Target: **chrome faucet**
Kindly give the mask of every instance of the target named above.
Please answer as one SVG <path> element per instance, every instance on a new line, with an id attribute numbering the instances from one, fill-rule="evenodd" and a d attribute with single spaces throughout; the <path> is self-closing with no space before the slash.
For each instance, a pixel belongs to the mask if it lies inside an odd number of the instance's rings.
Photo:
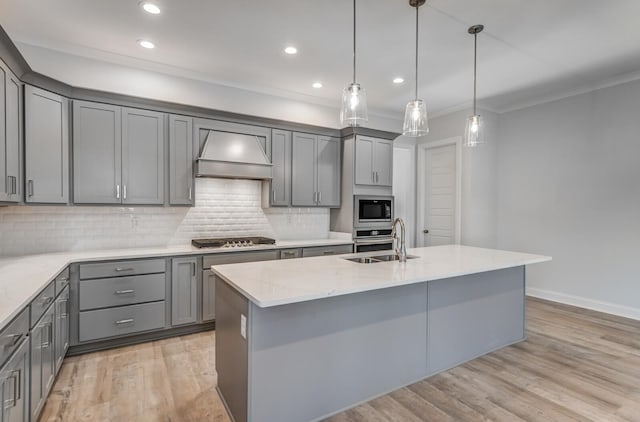
<path id="1" fill-rule="evenodd" d="M 392 228 L 392 236 L 394 240 L 394 246 L 395 252 L 398 257 L 400 262 L 406 262 L 407 258 L 406 248 L 405 241 L 405 224 L 402 218 L 396 218 L 393 223 Z M 399 222 L 401 229 L 399 242 L 398 239 L 396 226 Z"/>

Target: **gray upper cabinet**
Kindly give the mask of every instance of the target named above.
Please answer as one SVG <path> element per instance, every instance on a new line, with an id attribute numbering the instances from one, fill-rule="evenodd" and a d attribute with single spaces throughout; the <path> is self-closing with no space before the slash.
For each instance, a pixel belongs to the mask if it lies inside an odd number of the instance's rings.
<path id="1" fill-rule="evenodd" d="M 26 202 L 35 203 L 67 203 L 69 199 L 69 144 L 68 121 L 68 100 L 61 96 L 26 84 L 25 89 L 25 154 Z"/>
<path id="2" fill-rule="evenodd" d="M 83 101 L 74 101 L 73 150 L 74 184 L 74 202 L 82 204 L 164 204 L 164 117 L 163 113 Z"/>
<path id="3" fill-rule="evenodd" d="M 120 107 L 83 101 L 73 101 L 73 133 L 74 203 L 121 204 L 122 191 L 121 168 L 122 153 L 121 120 Z"/>
<path id="4" fill-rule="evenodd" d="M 355 145 L 355 184 L 361 185 L 392 186 L 393 146 L 393 141 L 357 135 Z"/>
<path id="5" fill-rule="evenodd" d="M 340 183 L 341 185 L 340 171 L 341 167 L 340 162 L 340 141 L 337 139 L 323 136 L 319 136 L 317 143 L 317 185 L 318 195 L 317 202 L 319 206 L 328 207 L 340 207 Z"/>
<path id="6" fill-rule="evenodd" d="M 128 108 L 122 108 L 122 196 L 124 204 L 164 204 L 164 199 L 164 114 L 158 112 Z"/>
<path id="7" fill-rule="evenodd" d="M 271 180 L 270 203 L 271 206 L 291 206 L 291 176 L 292 154 L 292 133 L 288 131 L 272 129 L 271 146 L 271 159 L 273 166 L 273 179 Z"/>
<path id="8" fill-rule="evenodd" d="M 19 202 L 21 198 L 21 157 L 22 135 L 22 84 L 4 64 L 0 60 L 0 202 Z"/>
<path id="9" fill-rule="evenodd" d="M 294 133 L 292 149 L 292 206 L 309 206 L 338 207 L 340 203 L 340 141 L 335 138 L 299 133 Z"/>
<path id="10" fill-rule="evenodd" d="M 169 196 L 171 205 L 194 205 L 194 194 L 193 190 L 194 182 L 193 165 L 194 161 L 193 134 L 193 119 L 189 117 L 177 115 L 169 115 Z"/>
<path id="11" fill-rule="evenodd" d="M 191 323 L 195 323 L 197 319 L 197 279 L 196 274 L 197 258 L 192 257 L 188 258 L 176 258 L 172 259 L 172 266 L 171 289 L 172 293 L 171 297 L 172 321 L 172 325 L 179 325 Z"/>

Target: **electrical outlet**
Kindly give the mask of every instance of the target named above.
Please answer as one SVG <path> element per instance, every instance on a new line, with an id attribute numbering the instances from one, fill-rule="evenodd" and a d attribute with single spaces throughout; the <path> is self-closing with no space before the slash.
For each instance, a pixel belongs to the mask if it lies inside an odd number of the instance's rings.
<path id="1" fill-rule="evenodd" d="M 240 325 L 240 333 L 242 337 L 246 340 L 247 336 L 246 330 L 247 320 L 245 315 L 243 314 L 241 314 Z"/>

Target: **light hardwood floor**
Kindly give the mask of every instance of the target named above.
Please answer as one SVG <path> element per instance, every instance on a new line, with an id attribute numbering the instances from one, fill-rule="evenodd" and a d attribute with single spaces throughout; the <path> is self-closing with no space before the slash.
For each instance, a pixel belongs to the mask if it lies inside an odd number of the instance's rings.
<path id="1" fill-rule="evenodd" d="M 495 352 L 348 410 L 327 420 L 331 422 L 434 421 L 592 421 L 597 422 L 640 421 L 640 322 L 535 299 L 527 299 L 527 341 Z M 213 332 L 209 332 L 75 357 L 67 358 L 43 412 L 40 422 L 59 421 L 204 421 L 225 422 L 229 420 L 215 390 L 216 378 L 214 360 L 215 341 Z"/>

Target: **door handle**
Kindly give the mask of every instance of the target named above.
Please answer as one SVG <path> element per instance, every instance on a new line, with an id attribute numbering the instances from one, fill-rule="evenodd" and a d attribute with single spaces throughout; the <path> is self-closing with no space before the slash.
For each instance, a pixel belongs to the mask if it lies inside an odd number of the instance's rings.
<path id="1" fill-rule="evenodd" d="M 196 277 L 196 263 L 194 262 L 192 262 L 192 276 Z"/>
<path id="2" fill-rule="evenodd" d="M 424 234 L 428 234 L 429 232 L 429 230 L 428 229 L 424 229 L 423 232 Z"/>
<path id="3" fill-rule="evenodd" d="M 18 369 L 14 371 L 13 370 L 12 376 L 14 376 L 16 381 L 15 382 L 16 386 L 15 389 L 15 393 L 14 398 L 15 396 L 15 403 L 16 401 L 21 399 L 21 391 L 22 387 L 21 378 L 22 372 L 21 374 L 22 369 Z"/>
<path id="4" fill-rule="evenodd" d="M 27 183 L 28 196 L 31 197 L 34 195 L 34 183 L 32 179 L 29 179 Z"/>
<path id="5" fill-rule="evenodd" d="M 120 186 L 118 183 L 116 186 L 116 199 L 120 199 Z"/>
<path id="6" fill-rule="evenodd" d="M 65 305 L 63 306 L 59 306 L 59 308 L 61 308 L 65 311 L 64 312 L 60 309 L 59 309 L 60 313 L 60 319 L 66 319 L 68 316 L 68 299 L 63 299 L 65 300 L 60 300 L 60 305 Z"/>
<path id="7" fill-rule="evenodd" d="M 52 337 L 52 323 L 49 322 L 42 327 L 47 329 L 47 334 L 46 341 L 42 341 L 41 346 L 43 348 L 49 348 L 50 346 L 51 341 Z"/>
<path id="8" fill-rule="evenodd" d="M 13 184 L 13 194 L 17 194 L 17 178 L 16 176 L 12 176 Z"/>
<path id="9" fill-rule="evenodd" d="M 192 200 L 192 188 L 193 187 L 189 186 L 188 197 L 189 200 Z"/>
<path id="10" fill-rule="evenodd" d="M 375 171 L 372 171 L 372 182 L 375 183 Z"/>
<path id="11" fill-rule="evenodd" d="M 272 189 L 272 202 L 274 202 L 275 204 L 276 200 L 276 190 L 274 189 Z"/>
<path id="12" fill-rule="evenodd" d="M 127 184 L 123 185 L 123 200 L 126 200 L 127 198 L 127 185 L 125 185 Z"/>
<path id="13" fill-rule="evenodd" d="M 322 192 L 318 192 L 319 197 L 318 202 L 319 205 L 322 201 Z"/>

